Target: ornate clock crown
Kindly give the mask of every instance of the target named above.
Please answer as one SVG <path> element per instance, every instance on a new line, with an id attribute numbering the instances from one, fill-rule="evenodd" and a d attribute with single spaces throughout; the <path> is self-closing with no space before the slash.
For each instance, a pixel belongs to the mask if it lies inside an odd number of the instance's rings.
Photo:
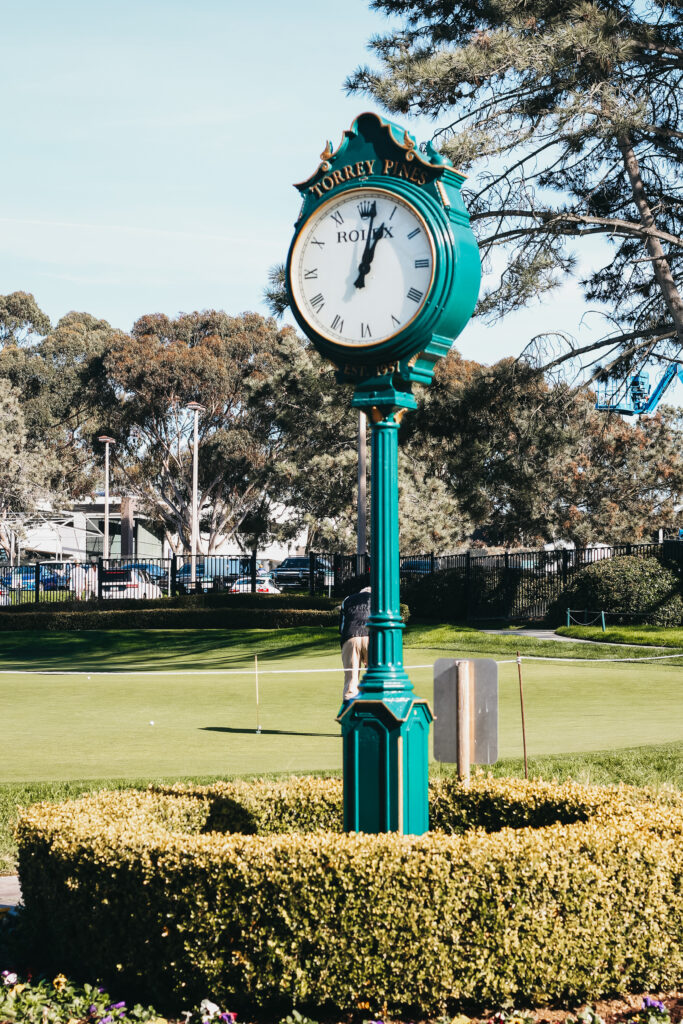
<path id="1" fill-rule="evenodd" d="M 361 218 L 369 218 L 372 214 L 372 209 L 375 204 L 369 201 L 363 201 L 359 203 L 358 207 Z"/>

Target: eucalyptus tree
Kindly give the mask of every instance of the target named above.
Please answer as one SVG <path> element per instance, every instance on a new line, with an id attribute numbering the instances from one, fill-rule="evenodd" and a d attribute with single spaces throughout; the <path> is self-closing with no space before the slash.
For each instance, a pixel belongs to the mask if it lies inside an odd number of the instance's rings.
<path id="1" fill-rule="evenodd" d="M 683 353 L 683 183 L 680 172 L 683 151 L 680 94 L 683 71 L 683 10 L 679 0 L 374 0 L 371 7 L 402 20 L 403 28 L 371 41 L 379 66 L 359 68 L 348 80 L 348 89 L 369 94 L 390 112 L 433 116 L 441 148 L 457 167 L 473 175 L 465 195 L 485 263 L 503 251 L 507 268 L 480 300 L 478 315 L 496 319 L 553 290 L 578 268 L 573 244 L 599 237 L 607 242 L 607 257 L 582 282 L 585 298 L 606 305 L 609 325 L 600 341 L 579 345 L 565 336 L 563 345 L 553 345 L 551 336 L 535 339 L 525 354 L 530 362 L 548 369 L 576 357 L 596 375 L 618 376 L 649 359 L 672 360 Z"/>
<path id="2" fill-rule="evenodd" d="M 35 512 L 37 506 L 58 508 L 72 498 L 92 492 L 97 482 L 98 469 L 94 462 L 92 435 L 107 403 L 111 404 L 102 373 L 102 359 L 115 333 L 109 324 L 84 313 L 68 312 L 54 328 L 31 294 L 19 292 L 0 297 L 0 384 L 2 391 L 3 465 L 0 507 L 6 524 L 12 523 L 12 531 L 20 530 L 22 521 Z"/>
<path id="3" fill-rule="evenodd" d="M 106 379 L 117 399 L 116 414 L 107 420 L 107 428 L 120 439 L 116 450 L 117 470 L 130 493 L 139 497 L 143 509 L 164 527 L 168 543 L 177 551 L 189 550 L 192 518 L 192 448 L 193 414 L 187 409 L 190 402 L 200 403 L 198 469 L 200 526 L 207 554 L 213 552 L 222 539 L 252 535 L 256 519 L 267 519 L 267 505 L 276 499 L 273 470 L 281 442 L 249 401 L 250 392 L 272 377 L 281 361 L 284 338 L 274 321 L 249 313 L 234 318 L 221 311 L 207 310 L 171 318 L 160 313 L 141 317 L 134 325 L 131 334 L 118 336 L 105 358 Z"/>

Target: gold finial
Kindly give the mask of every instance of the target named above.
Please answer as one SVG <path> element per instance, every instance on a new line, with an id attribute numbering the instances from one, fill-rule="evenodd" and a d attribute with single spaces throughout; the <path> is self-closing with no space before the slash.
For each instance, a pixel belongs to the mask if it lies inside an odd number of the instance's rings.
<path id="1" fill-rule="evenodd" d="M 404 130 L 404 138 L 403 140 L 405 148 L 407 149 L 406 158 L 407 161 L 412 161 L 414 158 L 415 141 L 411 138 L 406 130 Z"/>
<path id="2" fill-rule="evenodd" d="M 333 149 L 332 142 L 328 140 L 325 147 L 324 151 L 320 154 L 321 160 L 326 162 L 330 159 L 333 154 Z"/>

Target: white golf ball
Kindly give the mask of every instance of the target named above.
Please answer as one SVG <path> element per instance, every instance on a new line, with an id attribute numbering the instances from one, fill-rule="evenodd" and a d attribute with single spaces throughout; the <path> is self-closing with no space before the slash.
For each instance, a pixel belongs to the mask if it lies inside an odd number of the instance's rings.
<path id="1" fill-rule="evenodd" d="M 154 726 L 154 721 L 150 721 L 149 725 Z"/>

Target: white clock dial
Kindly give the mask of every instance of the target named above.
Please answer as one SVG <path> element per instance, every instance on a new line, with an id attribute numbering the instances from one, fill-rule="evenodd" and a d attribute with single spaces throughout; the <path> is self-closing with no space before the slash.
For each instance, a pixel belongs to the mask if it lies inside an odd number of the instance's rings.
<path id="1" fill-rule="evenodd" d="M 290 285 L 297 307 L 308 324 L 323 337 L 339 344 L 363 347 L 382 343 L 403 330 L 416 316 L 426 301 L 434 275 L 434 244 L 425 221 L 408 201 L 383 189 L 369 187 L 350 190 L 327 201 L 315 211 L 303 227 L 296 240 L 290 265 Z"/>

